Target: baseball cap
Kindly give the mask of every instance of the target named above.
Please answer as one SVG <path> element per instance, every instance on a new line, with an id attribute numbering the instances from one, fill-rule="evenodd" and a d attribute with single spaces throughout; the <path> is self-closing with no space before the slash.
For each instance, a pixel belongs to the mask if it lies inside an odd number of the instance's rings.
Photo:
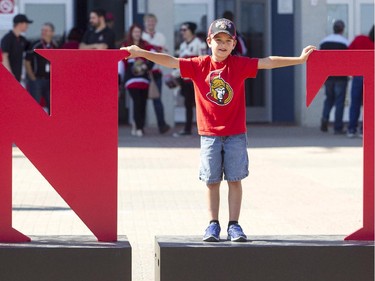
<path id="1" fill-rule="evenodd" d="M 219 33 L 225 33 L 229 35 L 233 38 L 236 38 L 236 30 L 235 26 L 233 22 L 227 19 L 223 18 L 213 21 L 211 24 L 208 31 L 208 36 L 214 36 Z"/>
<path id="2" fill-rule="evenodd" d="M 33 21 L 27 18 L 27 16 L 23 14 L 17 14 L 13 19 L 13 23 L 25 23 L 23 22 L 29 23 L 33 23 Z"/>

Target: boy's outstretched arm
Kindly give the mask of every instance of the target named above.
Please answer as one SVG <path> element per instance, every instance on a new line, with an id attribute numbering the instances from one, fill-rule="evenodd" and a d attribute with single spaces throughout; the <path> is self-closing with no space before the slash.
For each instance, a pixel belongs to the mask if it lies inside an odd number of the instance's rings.
<path id="1" fill-rule="evenodd" d="M 270 69 L 291 66 L 304 63 L 306 62 L 309 56 L 316 48 L 315 46 L 308 46 L 303 49 L 303 50 L 300 56 L 298 57 L 289 57 L 275 56 L 271 56 L 264 58 L 259 59 L 258 64 L 258 68 L 261 69 Z"/>
<path id="2" fill-rule="evenodd" d="M 125 47 L 120 48 L 123 50 L 127 50 L 130 54 L 131 55 L 127 58 L 141 57 L 145 58 L 157 64 L 170 68 L 179 68 L 179 62 L 178 58 L 176 58 L 167 54 L 163 53 L 156 53 L 142 49 L 135 45 L 131 45 L 133 46 Z"/>

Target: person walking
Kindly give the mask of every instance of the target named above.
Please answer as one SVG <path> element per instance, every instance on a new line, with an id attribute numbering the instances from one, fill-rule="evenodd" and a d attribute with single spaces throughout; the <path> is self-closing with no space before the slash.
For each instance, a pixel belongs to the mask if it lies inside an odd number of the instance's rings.
<path id="1" fill-rule="evenodd" d="M 21 81 L 22 70 L 23 66 L 24 52 L 28 49 L 29 43 L 26 39 L 22 34 L 26 32 L 29 26 L 33 21 L 27 18 L 27 16 L 23 14 L 17 14 L 13 19 L 13 29 L 8 32 L 1 40 L 2 58 L 2 62 L 5 67 L 11 72 L 18 81 Z"/>
<path id="2" fill-rule="evenodd" d="M 349 112 L 349 123 L 347 135 L 349 138 L 353 138 L 357 136 L 358 119 L 359 119 L 361 108 L 363 101 L 363 76 L 354 76 L 352 81 L 351 94 L 351 100 Z M 360 35 L 354 38 L 354 39 L 349 46 L 349 50 L 374 50 L 374 24 L 368 35 Z M 361 125 L 358 136 L 362 137 L 363 133 L 363 129 Z"/>
<path id="3" fill-rule="evenodd" d="M 90 28 L 85 32 L 83 36 L 82 41 L 79 46 L 80 49 L 115 49 L 115 34 L 113 30 L 106 26 L 105 17 L 106 13 L 103 9 L 97 8 L 99 9 L 93 9 L 90 13 Z"/>
<path id="4" fill-rule="evenodd" d="M 331 109 L 335 106 L 334 134 L 344 134 L 343 121 L 344 105 L 346 96 L 346 92 L 348 80 L 348 76 L 329 76 L 325 83 L 325 93 L 326 97 L 324 102 L 320 128 L 322 132 L 328 132 L 328 126 Z M 349 42 L 347 38 L 343 36 L 345 25 L 342 20 L 336 20 L 333 25 L 333 29 L 334 33 L 327 36 L 320 42 L 320 50 L 344 50 L 348 49 Z"/>
<path id="5" fill-rule="evenodd" d="M 154 64 L 152 62 L 140 57 L 136 57 L 124 61 L 125 65 L 125 89 L 129 92 L 133 102 L 133 117 L 135 125 L 131 130 L 131 134 L 134 136 L 140 137 L 144 136 L 144 129 L 146 117 L 146 110 L 148 95 L 149 81 L 149 72 Z M 142 39 L 142 29 L 138 24 L 133 24 L 130 28 L 128 33 L 127 40 L 122 45 L 123 47 L 133 45 L 138 46 L 147 50 L 153 50 L 151 45 Z"/>
<path id="6" fill-rule="evenodd" d="M 164 35 L 160 32 L 156 31 L 157 17 L 153 14 L 146 14 L 144 17 L 144 26 L 145 28 L 142 34 L 142 39 L 146 41 L 153 46 L 154 49 L 158 52 L 166 52 L 166 39 Z M 155 64 L 151 72 L 154 78 L 156 84 L 159 90 L 160 97 L 152 99 L 154 110 L 156 115 L 159 131 L 162 135 L 170 130 L 170 126 L 166 122 L 164 116 L 164 109 L 161 98 L 162 94 L 162 78 L 163 76 L 161 68 Z"/>
<path id="7" fill-rule="evenodd" d="M 37 102 L 40 103 L 42 98 L 44 99 L 48 113 L 50 112 L 50 62 L 40 55 L 34 52 L 35 49 L 54 49 L 58 48 L 57 44 L 53 40 L 55 28 L 53 24 L 49 22 L 42 24 L 41 33 L 41 38 L 33 43 L 28 51 L 27 51 L 25 59 L 25 66 L 27 78 L 27 86 L 30 93 Z"/>
<path id="8" fill-rule="evenodd" d="M 195 88 L 195 95 L 197 103 L 197 115 L 198 131 L 201 136 L 201 165 L 199 178 L 206 183 L 208 202 L 209 224 L 203 237 L 203 241 L 210 242 L 219 242 L 221 228 L 219 222 L 220 190 L 220 184 L 223 178 L 228 182 L 229 221 L 227 231 L 227 239 L 236 242 L 246 242 L 247 238 L 238 222 L 240 214 L 242 198 L 242 180 L 248 176 L 248 164 L 246 122 L 246 110 L 244 84 L 244 80 L 248 78 L 255 78 L 259 69 L 269 69 L 290 66 L 305 63 L 315 46 L 309 46 L 304 49 L 299 57 L 280 57 L 272 56 L 261 59 L 230 55 L 236 44 L 236 30 L 233 22 L 226 19 L 218 19 L 210 24 L 206 41 L 212 53 L 211 57 L 207 55 L 190 58 L 177 58 L 166 54 L 149 52 L 136 46 L 124 47 L 130 54 L 129 59 L 136 57 L 142 57 L 169 68 L 180 68 L 182 77 L 192 78 Z"/>

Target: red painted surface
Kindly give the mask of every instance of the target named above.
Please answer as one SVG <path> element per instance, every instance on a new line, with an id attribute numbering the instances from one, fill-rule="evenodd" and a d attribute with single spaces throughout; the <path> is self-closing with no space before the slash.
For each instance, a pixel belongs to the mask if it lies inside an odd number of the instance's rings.
<path id="1" fill-rule="evenodd" d="M 51 116 L 47 115 L 31 96 L 1 64 L 0 67 L 0 216 L 0 242 L 16 242 L 29 241 L 29 238 L 12 228 L 12 144 L 16 144 L 46 179 L 100 241 L 117 241 L 117 190 L 118 90 L 117 62 L 129 54 L 125 51 L 115 50 L 86 51 L 78 50 L 45 50 L 36 51 L 51 62 Z"/>
<path id="2" fill-rule="evenodd" d="M 328 76 L 363 76 L 364 80 L 363 107 L 363 151 L 364 155 L 363 192 L 363 227 L 345 238 L 345 240 L 374 240 L 374 51 L 370 50 L 352 51 L 314 51 L 310 56 L 307 63 L 307 97 L 306 104 L 309 106 L 321 88 Z"/>

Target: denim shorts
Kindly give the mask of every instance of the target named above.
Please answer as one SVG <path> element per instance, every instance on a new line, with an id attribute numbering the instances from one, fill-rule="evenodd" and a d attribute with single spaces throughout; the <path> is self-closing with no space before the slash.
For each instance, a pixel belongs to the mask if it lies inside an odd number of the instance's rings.
<path id="1" fill-rule="evenodd" d="M 238 134 L 240 135 L 235 135 L 223 137 L 213 136 L 201 136 L 201 146 L 199 179 L 209 184 L 217 183 L 222 181 L 224 174 L 224 180 L 231 181 L 238 181 L 248 176 L 249 172 L 248 169 L 249 163 L 247 151 L 247 134 Z"/>

